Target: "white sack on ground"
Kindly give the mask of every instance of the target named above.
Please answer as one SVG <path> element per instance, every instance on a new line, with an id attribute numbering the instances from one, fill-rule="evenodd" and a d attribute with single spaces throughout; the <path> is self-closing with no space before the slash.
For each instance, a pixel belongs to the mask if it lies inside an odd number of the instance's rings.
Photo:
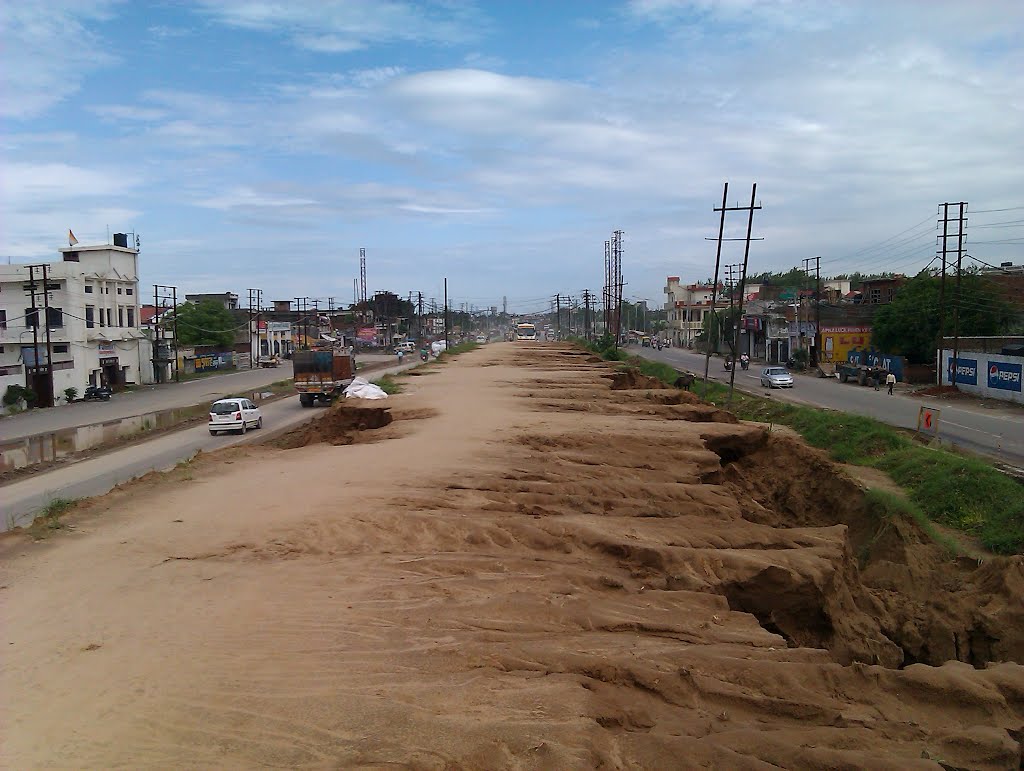
<path id="1" fill-rule="evenodd" d="M 387 399 L 387 393 L 378 386 L 370 382 L 363 378 L 356 377 L 344 391 L 344 395 L 348 397 L 366 399 Z"/>

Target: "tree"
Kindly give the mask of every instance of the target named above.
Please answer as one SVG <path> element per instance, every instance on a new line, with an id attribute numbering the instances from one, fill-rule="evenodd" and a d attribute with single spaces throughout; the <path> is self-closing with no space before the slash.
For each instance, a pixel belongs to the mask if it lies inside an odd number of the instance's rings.
<path id="1" fill-rule="evenodd" d="M 703 329 L 701 335 L 708 343 L 710 350 L 715 351 L 719 349 L 722 342 L 726 344 L 732 357 L 736 358 L 735 343 L 735 330 L 740 316 L 739 307 L 719 309 L 716 313 L 708 313 L 703 319 Z"/>
<path id="2" fill-rule="evenodd" d="M 197 304 L 186 302 L 176 308 L 178 344 L 186 346 L 212 346 L 224 349 L 232 347 L 237 329 L 238 323 L 229 310 L 214 300 L 206 300 Z"/>
<path id="3" fill-rule="evenodd" d="M 904 285 L 889 304 L 881 308 L 874 319 L 872 327 L 872 343 L 886 353 L 904 355 L 910 363 L 929 364 L 934 362 L 940 328 L 940 279 L 929 272 L 923 271 Z M 1011 329 L 1015 320 L 1014 309 L 995 294 L 980 276 L 966 272 L 961 277 L 959 328 L 960 336 L 986 336 L 1003 334 Z M 956 301 L 955 279 L 947 276 L 946 293 L 946 336 L 953 335 L 953 318 Z"/>

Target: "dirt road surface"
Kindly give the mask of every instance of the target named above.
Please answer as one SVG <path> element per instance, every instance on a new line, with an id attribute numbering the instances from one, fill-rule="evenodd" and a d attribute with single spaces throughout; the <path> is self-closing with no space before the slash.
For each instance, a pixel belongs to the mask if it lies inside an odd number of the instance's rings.
<path id="1" fill-rule="evenodd" d="M 660 389 L 564 346 L 499 344 L 420 370 L 397 399 L 328 413 L 318 432 L 306 427 L 268 447 L 234 448 L 134 482 L 88 504 L 43 540 L 13 533 L 1 539 L 3 766 L 15 768 L 695 768 L 1019 768 L 1024 737 L 1024 567 L 1020 558 L 950 561 L 909 523 L 873 519 L 858 488 L 818 452 L 703 404 L 684 392 Z"/>

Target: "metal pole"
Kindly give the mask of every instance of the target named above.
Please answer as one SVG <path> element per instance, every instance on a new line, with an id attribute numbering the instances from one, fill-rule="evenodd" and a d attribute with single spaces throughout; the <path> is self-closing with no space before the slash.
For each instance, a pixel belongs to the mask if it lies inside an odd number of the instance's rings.
<path id="1" fill-rule="evenodd" d="M 740 287 L 738 303 L 738 313 L 736 317 L 734 340 L 735 339 L 734 351 L 738 349 L 740 332 L 740 319 L 742 319 L 745 288 L 745 281 L 747 272 L 752 228 L 752 223 L 756 200 L 756 183 L 753 183 L 749 212 L 743 265 L 740 280 Z M 730 370 L 730 390 L 728 398 L 729 403 L 732 399 L 737 362 L 735 360 Z"/>
<path id="2" fill-rule="evenodd" d="M 172 287 L 173 328 L 175 360 L 174 366 L 175 372 L 175 382 L 180 383 L 179 347 L 178 322 L 176 294 L 176 287 Z"/>
<path id="3" fill-rule="evenodd" d="M 448 294 L 448 288 L 447 279 L 445 276 L 444 281 L 444 320 L 445 342 L 445 350 L 447 351 L 449 347 L 449 317 Z"/>
<path id="4" fill-rule="evenodd" d="M 959 211 L 958 243 L 957 252 L 957 271 L 955 291 L 956 295 L 954 310 L 954 340 L 952 361 L 953 371 L 951 382 L 952 387 L 958 390 L 956 374 L 958 369 L 959 335 L 959 313 L 961 301 L 961 270 L 963 251 L 964 223 L 964 216 L 965 202 L 959 202 Z"/>
<path id="5" fill-rule="evenodd" d="M 708 334 L 705 341 L 706 347 L 706 354 L 703 393 L 705 399 L 707 395 L 711 350 L 711 328 L 717 321 L 717 314 L 716 309 L 721 255 L 724 232 L 725 215 L 727 203 L 728 181 L 724 185 L 719 232 L 712 292 L 711 308 L 712 320 L 708 327 Z"/>
<path id="6" fill-rule="evenodd" d="M 48 270 L 46 264 L 42 265 L 43 281 L 44 309 L 44 317 L 47 357 L 47 374 L 49 385 L 49 393 L 48 406 L 53 406 L 54 402 L 54 385 L 52 365 L 52 352 L 51 335 L 49 323 L 48 277 Z"/>

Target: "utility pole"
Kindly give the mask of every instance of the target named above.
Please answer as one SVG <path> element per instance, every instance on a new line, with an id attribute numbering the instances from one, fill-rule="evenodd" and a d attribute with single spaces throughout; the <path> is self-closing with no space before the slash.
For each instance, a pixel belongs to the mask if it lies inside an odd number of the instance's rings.
<path id="1" fill-rule="evenodd" d="M 611 240 L 605 240 L 604 245 L 604 274 L 603 297 L 604 325 L 605 335 L 610 334 L 611 312 Z"/>
<path id="2" fill-rule="evenodd" d="M 444 281 L 444 320 L 445 342 L 445 350 L 447 351 L 449 347 L 449 318 L 448 295 L 448 288 L 447 279 L 445 276 Z"/>
<path id="3" fill-rule="evenodd" d="M 967 203 L 962 201 L 955 203 L 942 203 L 942 215 L 941 256 L 942 261 L 939 306 L 939 337 L 937 343 L 940 360 L 944 349 L 946 309 L 946 295 L 947 257 L 949 252 L 948 240 L 955 236 L 958 241 L 958 262 L 957 303 L 959 303 L 959 265 L 962 258 L 963 240 L 965 233 L 965 221 L 964 214 Z M 957 232 L 949 233 L 949 210 L 949 206 L 958 206 L 960 215 L 957 220 L 958 225 Z M 950 376 L 950 385 L 957 389 L 956 378 L 956 362 L 952 361 L 954 370 Z M 937 368 L 938 379 L 940 385 L 942 378 L 942 362 L 940 361 Z M 958 319 L 957 308 L 954 317 Z"/>
<path id="4" fill-rule="evenodd" d="M 582 294 L 584 305 L 584 322 L 583 320 L 584 335 L 588 341 L 592 341 L 592 334 L 590 309 L 591 295 L 588 289 L 583 289 Z"/>
<path id="5" fill-rule="evenodd" d="M 156 308 L 157 318 L 159 318 L 161 304 L 170 300 L 170 312 L 172 313 L 174 362 L 174 376 L 175 382 L 180 382 L 178 327 L 178 320 L 176 296 L 176 286 L 154 285 L 154 304 Z M 159 334 L 159 338 L 163 340 L 163 331 L 158 330 L 160 325 L 154 325 Z"/>
<path id="6" fill-rule="evenodd" d="M 257 358 L 259 354 L 258 342 L 254 345 L 253 339 L 259 340 L 259 320 L 262 301 L 262 290 L 251 288 L 247 290 L 249 294 L 249 315 L 250 369 L 254 368 L 254 362 Z"/>
<path id="7" fill-rule="evenodd" d="M 33 358 L 31 372 L 33 381 L 25 383 L 36 395 L 35 405 L 40 406 L 53 406 L 53 384 L 52 349 L 50 345 L 50 315 L 49 292 L 46 285 L 49 278 L 46 265 L 29 265 L 29 293 L 32 299 L 32 352 Z M 36 296 L 36 272 L 37 268 L 43 275 L 43 322 L 46 326 L 46 362 L 43 366 L 39 361 L 39 308 Z M 44 394 L 39 392 L 40 384 L 47 390 Z M 26 377 L 31 373 L 28 364 L 25 369 Z M 40 382 L 39 375 L 45 375 L 45 380 Z"/>
<path id="8" fill-rule="evenodd" d="M 364 322 L 365 324 L 365 317 L 367 298 L 366 262 L 366 252 L 365 248 L 360 248 L 360 300 L 363 306 Z"/>
<path id="9" fill-rule="evenodd" d="M 953 374 L 951 378 L 953 388 L 958 389 L 956 374 L 958 370 L 959 336 L 959 322 L 961 298 L 962 259 L 964 251 L 965 221 L 965 211 L 967 204 L 963 202 L 959 202 L 959 214 L 957 254 L 956 295 L 954 310 L 954 339 L 952 359 Z"/>
<path id="10" fill-rule="evenodd" d="M 561 306 L 560 304 L 561 298 L 560 294 L 556 294 L 554 302 L 555 302 L 556 320 L 556 332 L 558 339 L 561 339 Z"/>
<path id="11" fill-rule="evenodd" d="M 422 326 L 423 308 L 423 297 L 422 292 L 418 292 L 417 319 L 417 338 L 422 348 L 423 342 Z"/>
<path id="12" fill-rule="evenodd" d="M 717 328 L 717 294 L 724 229 L 727 205 L 728 182 L 724 182 L 722 205 L 720 209 L 713 209 L 721 212 L 715 267 L 712 290 L 711 309 L 712 319 L 708 326 L 708 334 L 705 339 L 706 351 L 703 395 L 706 399 L 708 385 L 711 349 L 711 337 L 710 332 L 713 328 Z"/>
<path id="13" fill-rule="evenodd" d="M 743 309 L 746 277 L 747 273 L 754 211 L 761 208 L 756 202 L 756 190 L 757 184 L 753 182 L 752 189 L 750 207 L 741 207 L 749 211 L 743 262 L 739 288 L 738 309 L 735 327 L 735 343 L 734 350 L 738 349 L 739 345 L 740 327 L 739 321 L 743 314 Z M 730 391 L 728 400 L 730 404 L 734 391 L 734 383 L 737 366 L 735 361 L 730 370 Z"/>
<path id="14" fill-rule="evenodd" d="M 820 291 L 821 287 L 820 276 L 820 257 L 814 257 L 810 258 L 805 258 L 802 262 L 805 275 L 809 275 L 811 263 L 814 263 L 816 272 L 816 285 L 814 298 L 815 306 L 815 330 L 814 334 L 811 354 L 809 362 L 811 366 L 817 366 L 820 362 Z M 809 322 L 810 314 L 806 314 Z"/>

